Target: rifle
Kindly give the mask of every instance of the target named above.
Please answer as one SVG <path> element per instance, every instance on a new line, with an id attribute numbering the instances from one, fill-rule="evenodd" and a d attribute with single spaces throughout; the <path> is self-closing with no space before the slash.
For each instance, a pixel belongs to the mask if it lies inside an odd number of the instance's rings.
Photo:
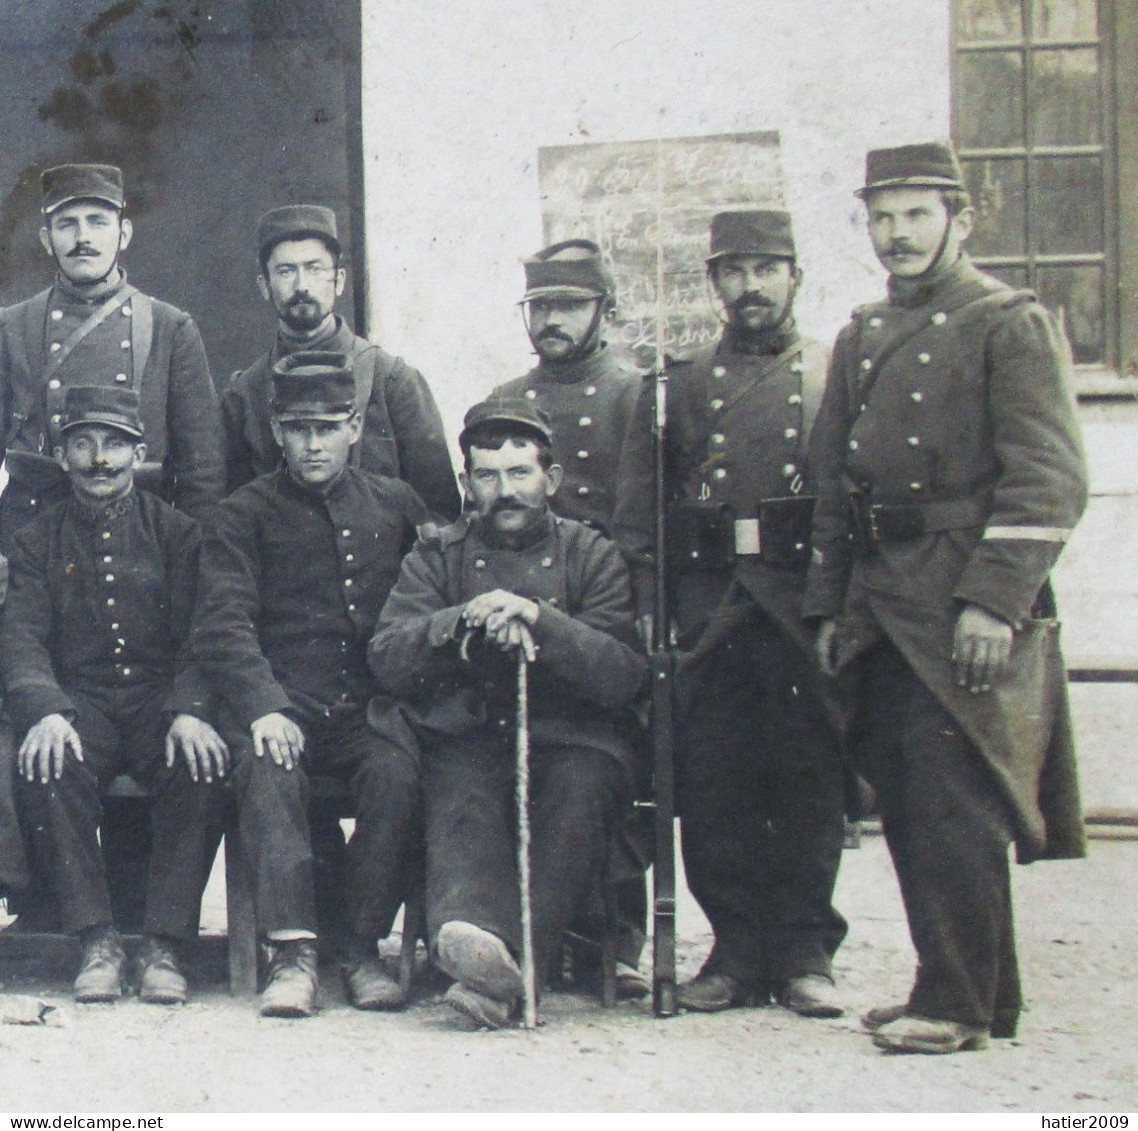
<path id="1" fill-rule="evenodd" d="M 656 314 L 653 437 L 653 461 L 655 528 L 654 600 L 651 648 L 653 777 L 655 842 L 653 871 L 654 891 L 653 1009 L 658 1017 L 668 1017 L 676 1015 L 676 893 L 674 831 L 674 658 L 670 649 L 670 622 L 667 585 L 666 542 L 666 474 L 667 372 L 663 344 L 663 247 L 658 242 L 656 272 Z M 662 152 L 657 142 L 657 211 L 662 211 Z"/>

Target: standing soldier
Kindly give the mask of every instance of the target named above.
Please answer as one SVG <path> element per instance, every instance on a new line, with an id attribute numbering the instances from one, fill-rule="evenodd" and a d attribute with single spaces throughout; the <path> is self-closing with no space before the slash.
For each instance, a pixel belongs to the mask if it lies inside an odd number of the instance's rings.
<path id="1" fill-rule="evenodd" d="M 820 492 L 805 612 L 820 622 L 816 646 L 822 670 L 849 672 L 857 687 L 855 760 L 877 797 L 919 961 L 907 1003 L 873 1010 L 862 1019 L 878 1046 L 894 1052 L 951 1053 L 1015 1034 L 1021 1002 L 1012 920 L 1007 845 L 1015 840 L 1019 861 L 1083 855 L 1083 831 L 1049 573 L 1086 502 L 1087 483 L 1069 381 L 1069 351 L 1052 318 L 1030 292 L 1012 290 L 975 269 L 961 248 L 972 229 L 973 213 L 955 153 L 939 143 L 870 151 L 862 190 L 874 252 L 890 274 L 887 301 L 858 309 L 836 342 L 830 380 L 812 439 Z"/>
<path id="2" fill-rule="evenodd" d="M 413 751 L 395 749 L 369 727 L 366 712 L 375 688 L 366 660 L 367 643 L 426 508 L 407 484 L 351 466 L 349 453 L 362 432 L 353 369 L 343 354 L 300 350 L 280 359 L 273 371 L 272 430 L 283 451 L 283 467 L 240 488 L 220 505 L 203 553 L 203 599 L 195 636 L 196 651 L 224 706 L 233 751 L 241 833 L 251 860 L 258 927 L 274 953 L 260 1009 L 263 1015 L 305 1017 L 315 1012 L 317 995 L 315 883 L 307 802 L 309 773 L 338 777 L 351 791 L 357 823 L 348 848 L 347 912 L 350 935 L 344 977 L 349 1001 L 360 1009 L 395 1009 L 404 1004 L 400 988 L 378 961 L 377 941 L 387 935 L 407 891 L 421 836 L 418 770 Z"/>
<path id="3" fill-rule="evenodd" d="M 272 369 L 283 358 L 298 350 L 338 352 L 347 356 L 354 375 L 362 418 L 362 435 L 352 456 L 352 465 L 377 474 L 403 479 L 419 494 L 434 517 L 449 521 L 459 514 L 460 502 L 439 411 L 421 373 L 354 333 L 333 308 L 346 283 L 335 213 L 318 205 L 290 205 L 271 210 L 262 217 L 257 232 L 260 269 L 258 288 L 277 314 L 277 334 L 272 348 L 245 370 L 236 374 L 222 399 L 226 435 L 228 485 L 230 490 L 281 466 L 281 450 L 272 430 L 270 404 L 273 397 Z"/>
<path id="4" fill-rule="evenodd" d="M 493 390 L 492 397 L 527 399 L 547 414 L 553 427 L 553 460 L 563 468 L 564 479 L 551 505 L 555 512 L 611 536 L 617 483 L 632 473 L 626 461 L 642 450 L 628 441 L 642 378 L 623 353 L 606 341 L 606 331 L 615 313 L 615 285 L 596 244 L 584 239 L 571 239 L 546 247 L 524 262 L 526 289 L 522 301 L 527 331 L 540 362 L 530 372 Z M 620 838 L 618 861 L 613 866 L 619 918 L 616 979 L 618 997 L 643 997 L 650 989 L 638 966 L 645 939 L 647 907 L 644 872 L 650 854 L 635 818 Z M 572 924 L 573 933 L 593 934 L 591 925 L 583 920 Z M 588 970 L 588 957 L 575 947 L 575 973 L 579 962 Z"/>
<path id="5" fill-rule="evenodd" d="M 178 508 L 200 518 L 223 493 L 224 463 L 219 408 L 200 335 L 190 315 L 136 290 L 118 261 L 133 237 L 131 221 L 125 217 L 122 173 L 114 166 L 72 164 L 43 172 L 41 242 L 58 267 L 56 279 L 49 289 L 0 312 L 0 397 L 3 407 L 1 447 L 11 481 L 0 499 L 0 534 L 5 540 L 24 523 L 67 494 L 67 486 L 49 460 L 58 440 L 65 389 L 74 384 L 104 385 L 138 391 L 150 462 L 140 478 Z"/>
<path id="6" fill-rule="evenodd" d="M 690 704 L 677 725 L 677 795 L 687 882 L 715 931 L 714 946 L 699 975 L 678 989 L 678 1004 L 692 1010 L 715 1011 L 772 998 L 804 1017 L 830 1017 L 841 1013 L 832 979 L 832 959 L 847 926 L 831 903 L 844 836 L 844 777 L 838 733 L 841 720 L 833 689 L 813 669 L 810 637 L 801 619 L 815 478 L 805 448 L 825 378 L 826 350 L 798 334 L 792 308 L 801 279 L 789 215 L 781 210 L 718 213 L 711 222 L 708 274 L 725 322 L 722 338 L 670 370 L 667 442 L 668 546 L 674 618 L 684 656 L 681 698 Z M 639 480 L 624 481 L 616 533 L 651 542 L 651 491 Z M 642 604 L 652 586 L 638 584 Z M 637 433 L 649 437 L 647 419 Z"/>

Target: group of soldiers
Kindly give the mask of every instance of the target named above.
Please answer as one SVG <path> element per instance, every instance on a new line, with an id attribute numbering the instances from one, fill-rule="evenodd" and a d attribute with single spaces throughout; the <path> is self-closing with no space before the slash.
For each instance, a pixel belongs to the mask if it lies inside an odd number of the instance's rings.
<path id="1" fill-rule="evenodd" d="M 831 963 L 848 926 L 833 904 L 847 811 L 871 789 L 901 886 L 919 966 L 907 1001 L 871 1009 L 862 1022 L 886 1051 L 949 1053 L 1015 1034 L 1020 1005 L 1007 860 L 1081 855 L 1083 833 L 1049 572 L 1086 502 L 1086 483 L 1063 333 L 1035 298 L 980 273 L 963 253 L 973 209 L 951 148 L 934 142 L 869 152 L 862 189 L 873 249 L 890 276 L 888 300 L 859 309 L 830 351 L 798 333 L 793 308 L 802 277 L 788 212 L 738 209 L 712 218 L 707 273 L 723 327 L 718 341 L 647 376 L 609 338 L 617 294 L 598 246 L 569 239 L 526 259 L 522 309 L 538 364 L 467 412 L 458 494 L 439 413 L 422 374 L 352 332 L 333 307 L 346 282 L 334 213 L 315 204 L 274 208 L 259 223 L 259 287 L 278 317 L 275 343 L 217 398 L 193 320 L 130 286 L 119 260 L 132 236 L 118 168 L 75 164 L 44 172 L 41 240 L 59 269 L 49 290 L 0 313 L 0 378 L 8 485 L 0 499 L 0 539 L 11 570 L 0 630 L 6 735 L 0 754 L 0 888 L 16 910 L 49 899 L 83 948 L 75 999 L 114 1001 L 128 985 L 103 852 L 116 837 L 100 800 L 111 778 L 127 771 L 150 795 L 150 822 L 138 993 L 149 1002 L 186 1001 L 185 954 L 232 793 L 268 963 L 261 1013 L 300 1018 L 316 1012 L 322 922 L 314 857 L 328 834 L 309 807 L 312 777 L 340 779 L 356 817 L 340 876 L 346 997 L 358 1009 L 400 1009 L 406 1002 L 379 949 L 409 893 L 422 888 L 431 959 L 452 981 L 444 1000 L 477 1028 L 507 1026 L 523 999 L 523 949 L 544 985 L 570 940 L 589 941 L 598 884 L 619 880 L 618 992 L 642 996 L 647 859 L 631 802 L 646 790 L 646 642 L 663 638 L 674 652 L 677 799 L 687 880 L 715 935 L 700 973 L 678 989 L 681 1008 L 706 1011 L 774 1002 L 807 1018 L 842 1014 Z M 519 899 L 514 744 L 521 710 L 529 742 L 529 900 Z M 653 467 L 659 380 L 669 391 L 662 466 Z M 656 567 L 667 570 L 669 609 L 654 608 Z"/>

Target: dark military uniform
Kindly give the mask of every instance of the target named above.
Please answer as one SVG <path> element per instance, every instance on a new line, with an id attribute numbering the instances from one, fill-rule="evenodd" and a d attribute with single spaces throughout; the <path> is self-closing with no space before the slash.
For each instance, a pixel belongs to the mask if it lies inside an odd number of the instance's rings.
<path id="1" fill-rule="evenodd" d="M 224 470 L 220 412 L 200 334 L 188 313 L 136 291 L 123 274 L 85 296 L 62 277 L 49 289 L 0 312 L 0 397 L 2 401 L 3 450 L 12 479 L 0 502 L 0 533 L 5 539 L 47 505 L 66 496 L 66 485 L 49 467 L 47 476 L 25 475 L 24 466 L 12 456 L 26 453 L 51 455 L 58 440 L 58 426 L 66 388 L 76 384 L 133 388 L 139 393 L 149 461 L 155 463 L 155 488 L 180 509 L 200 518 L 223 494 Z"/>
<path id="2" fill-rule="evenodd" d="M 121 501 L 95 511 L 73 496 L 19 531 L 13 538 L 12 581 L 0 631 L 0 667 L 18 742 L 37 721 L 56 712 L 69 718 L 83 742 L 83 762 L 67 757 L 59 781 L 18 783 L 35 856 L 58 896 L 64 929 L 74 932 L 111 922 L 110 895 L 96 833 L 103 818 L 99 792 L 118 774 L 128 772 L 151 792 L 150 826 L 153 844 L 146 887 L 145 932 L 183 939 L 197 935 L 201 897 L 218 840 L 218 800 L 213 786 L 192 781 L 180 755 L 171 769 L 165 765 L 165 737 L 173 716 L 184 713 L 209 719 L 204 687 L 185 655 L 197 590 L 200 536 L 195 522 L 145 492 L 133 492 Z"/>
<path id="3" fill-rule="evenodd" d="M 1011 290 L 961 259 L 921 285 L 891 289 L 891 301 L 861 308 L 839 336 L 812 446 L 820 487 L 805 613 L 839 620 L 837 659 L 858 681 L 857 765 L 877 793 L 920 964 L 908 1008 L 925 1016 L 1012 1033 L 1020 1006 L 1006 848 L 1015 839 L 1021 860 L 1082 854 L 1083 840 L 1062 662 L 1047 576 L 1086 502 L 1086 477 L 1068 378 L 1069 352 L 1049 313 L 1028 293 Z M 957 685 L 953 668 L 954 625 L 964 604 L 981 606 L 1015 627 L 1010 675 L 980 695 Z"/>
<path id="4" fill-rule="evenodd" d="M 553 431 L 553 459 L 564 468 L 564 479 L 552 503 L 555 512 L 611 535 L 617 483 L 633 473 L 625 465 L 636 449 L 627 443 L 642 380 L 639 371 L 615 347 L 602 345 L 582 359 L 558 367 L 542 363 L 523 376 L 497 387 L 491 396 L 528 398 L 549 416 Z"/>
<path id="5" fill-rule="evenodd" d="M 810 638 L 801 620 L 814 477 L 807 455 L 807 433 L 825 381 L 826 351 L 784 323 L 761 354 L 740 352 L 733 332 L 670 369 L 667 439 L 672 614 L 680 634 L 682 711 L 677 734 L 677 803 L 682 819 L 685 872 L 689 886 L 713 926 L 716 941 L 705 971 L 726 973 L 754 991 L 768 992 L 803 974 L 830 975 L 831 958 L 846 933 L 846 923 L 830 904 L 844 839 L 843 774 L 839 740 L 840 712 L 834 691 L 812 667 Z M 616 532 L 630 544 L 651 545 L 651 489 L 630 481 L 623 488 Z M 653 389 L 645 386 L 640 434 L 648 435 Z M 642 574 L 638 591 L 650 593 L 650 579 Z"/>
<path id="6" fill-rule="evenodd" d="M 246 484 L 222 503 L 203 553 L 203 601 L 193 645 L 228 715 L 227 738 L 234 753 L 242 835 L 253 866 L 258 924 L 263 933 L 289 929 L 317 930 L 306 807 L 309 772 L 347 780 L 356 807 L 356 829 L 349 846 L 349 910 L 356 933 L 373 938 L 386 936 L 405 894 L 408 869 L 418 843 L 419 785 L 415 759 L 395 750 L 368 729 L 365 710 L 375 688 L 366 661 L 366 645 L 419 522 L 427 517 L 423 504 L 406 484 L 349 467 L 326 494 L 304 488 L 283 469 Z M 288 771 L 251 751 L 250 726 L 255 720 L 274 712 L 285 712 L 301 726 L 307 740 L 302 767 Z"/>
<path id="7" fill-rule="evenodd" d="M 517 950 L 520 944 L 514 808 L 515 722 L 517 684 L 516 659 L 487 644 L 465 663 L 460 654 L 465 603 L 476 595 L 500 588 L 538 602 L 541 611 L 531 633 L 540 651 L 530 675 L 533 922 L 537 970 L 541 978 L 570 917 L 601 869 L 613 832 L 630 797 L 633 756 L 624 713 L 644 682 L 644 659 L 638 654 L 626 567 L 612 543 L 581 524 L 553 516 L 506 546 L 479 519 L 461 520 L 413 549 L 385 606 L 368 656 L 380 685 L 402 701 L 424 743 L 428 920 L 433 939 L 442 923 L 460 919 L 493 932 Z"/>
<path id="8" fill-rule="evenodd" d="M 228 458 L 228 482 L 230 491 L 280 466 L 281 451 L 271 433 L 272 367 L 293 349 L 334 351 L 347 355 L 356 378 L 357 398 L 364 420 L 363 433 L 353 452 L 353 464 L 373 474 L 403 479 L 418 493 L 436 519 L 453 519 L 459 514 L 461 502 L 439 413 L 427 383 L 418 371 L 357 335 L 336 315 L 334 329 L 325 339 L 293 345 L 280 335 L 270 351 L 245 370 L 235 375 L 222 400 Z"/>

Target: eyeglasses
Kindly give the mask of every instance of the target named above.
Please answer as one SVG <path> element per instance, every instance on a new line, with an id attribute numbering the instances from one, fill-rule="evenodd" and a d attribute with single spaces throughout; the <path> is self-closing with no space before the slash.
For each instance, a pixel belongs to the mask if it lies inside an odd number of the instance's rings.
<path id="1" fill-rule="evenodd" d="M 320 281 L 325 281 L 335 276 L 339 270 L 337 266 L 315 262 L 310 262 L 302 264 L 280 264 L 274 267 L 271 272 L 274 279 L 282 283 L 291 283 L 296 281 L 302 273 Z"/>

